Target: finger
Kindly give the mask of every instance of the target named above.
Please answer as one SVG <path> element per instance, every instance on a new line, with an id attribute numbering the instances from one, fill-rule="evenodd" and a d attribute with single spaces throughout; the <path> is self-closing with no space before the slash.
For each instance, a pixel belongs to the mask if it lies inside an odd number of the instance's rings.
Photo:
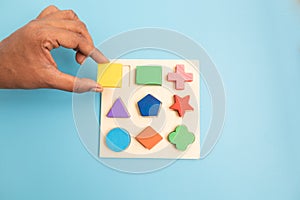
<path id="1" fill-rule="evenodd" d="M 86 26 L 82 21 L 78 20 L 77 21 L 71 20 L 46 20 L 42 23 L 44 23 L 50 26 L 58 28 L 64 29 L 81 34 L 92 43 L 93 43 L 92 39 L 88 31 Z"/>
<path id="2" fill-rule="evenodd" d="M 64 29 L 75 32 L 81 34 L 93 45 L 93 41 L 87 29 L 85 24 L 79 20 L 76 21 L 72 20 L 45 20 L 44 23 L 51 26 Z M 80 52 L 77 52 L 75 57 L 77 62 L 80 64 L 84 63 L 83 62 L 86 58 L 87 57 Z"/>
<path id="3" fill-rule="evenodd" d="M 47 7 L 38 15 L 37 19 L 40 19 L 48 15 L 56 12 L 60 10 L 56 7 L 57 6 L 51 5 Z"/>
<path id="4" fill-rule="evenodd" d="M 75 81 L 75 85 L 73 91 L 74 92 L 80 93 L 85 92 L 91 91 L 96 92 L 102 92 L 103 90 L 102 86 L 95 81 L 91 79 L 83 78 L 76 78 Z"/>
<path id="5" fill-rule="evenodd" d="M 95 81 L 90 79 L 84 78 L 80 78 L 72 76 L 68 74 L 65 74 L 57 70 L 56 71 L 51 78 L 50 83 L 51 88 L 67 91 L 73 92 L 80 93 L 91 91 L 98 92 L 102 92 L 103 89 L 101 85 L 100 85 Z"/>
<path id="6" fill-rule="evenodd" d="M 46 41 L 44 45 L 49 50 L 51 50 L 60 46 L 67 48 L 73 49 L 80 52 L 81 53 L 85 56 L 89 56 L 93 59 L 98 63 L 105 63 L 109 62 L 109 60 L 85 38 L 80 34 L 76 33 L 67 30 L 56 28 L 54 28 L 50 30 L 49 29 L 48 34 L 52 40 L 50 41 Z"/>
<path id="7" fill-rule="evenodd" d="M 57 28 L 53 28 L 47 31 L 48 36 L 50 39 L 45 41 L 44 45 L 47 49 L 51 50 L 60 46 L 62 46 L 66 48 L 75 49 L 73 50 L 79 51 L 86 56 L 87 56 L 93 51 L 94 47 L 94 45 L 90 43 L 87 39 L 80 34 L 70 31 L 63 29 Z"/>
<path id="8" fill-rule="evenodd" d="M 80 52 L 78 52 L 80 51 L 76 52 L 75 58 L 78 63 L 81 64 L 82 64 L 87 57 Z"/>
<path id="9" fill-rule="evenodd" d="M 94 48 L 94 50 L 89 54 L 89 58 L 90 57 L 96 62 L 100 64 L 103 63 L 109 63 L 109 59 L 107 59 L 101 51 L 96 48 Z"/>
<path id="10" fill-rule="evenodd" d="M 108 63 L 110 62 L 109 59 L 106 58 L 101 51 L 99 51 L 96 47 L 89 56 L 90 57 L 96 62 L 100 64 L 103 63 Z M 86 56 L 79 52 L 77 52 L 76 55 L 76 61 L 80 64 L 82 64 L 87 57 L 88 56 Z"/>
<path id="11" fill-rule="evenodd" d="M 52 20 L 47 20 L 46 24 L 47 23 L 58 28 L 65 29 L 79 33 L 83 35 L 87 38 L 87 40 L 91 42 L 92 46 L 94 46 L 93 43 L 92 39 L 87 29 L 85 24 L 79 20 L 75 21 L 67 20 L 61 20 L 60 22 L 54 21 L 56 20 L 50 21 Z M 108 63 L 109 61 L 102 53 L 102 52 L 95 48 L 92 52 L 89 53 L 89 56 L 98 63 Z M 81 52 L 77 52 L 76 57 L 76 61 L 80 64 L 86 59 L 87 55 L 83 52 L 79 51 Z M 52 16 L 48 16 L 47 19 L 55 19 L 53 15 Z M 58 13 L 55 13 L 56 17 L 58 16 Z M 61 10 L 60 14 L 62 12 Z"/>
<path id="12" fill-rule="evenodd" d="M 58 11 L 54 13 L 52 13 L 48 15 L 45 17 L 43 18 L 48 19 L 60 19 L 73 20 L 77 20 L 79 19 L 76 13 L 72 10 L 61 10 L 63 11 Z"/>

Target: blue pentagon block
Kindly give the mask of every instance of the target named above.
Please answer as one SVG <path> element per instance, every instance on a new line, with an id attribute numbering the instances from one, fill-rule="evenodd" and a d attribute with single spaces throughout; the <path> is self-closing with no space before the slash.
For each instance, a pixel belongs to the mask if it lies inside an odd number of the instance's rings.
<path id="1" fill-rule="evenodd" d="M 156 98 L 150 94 L 148 94 L 139 101 L 138 100 L 138 105 L 141 116 L 157 116 L 160 108 L 161 102 Z"/>

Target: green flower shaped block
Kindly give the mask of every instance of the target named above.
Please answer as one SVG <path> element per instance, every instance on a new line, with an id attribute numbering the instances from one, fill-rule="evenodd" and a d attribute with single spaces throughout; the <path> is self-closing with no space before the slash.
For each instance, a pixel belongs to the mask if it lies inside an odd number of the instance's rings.
<path id="1" fill-rule="evenodd" d="M 181 151 L 185 151 L 187 149 L 188 145 L 192 144 L 195 140 L 195 137 L 193 133 L 189 132 L 186 126 L 184 125 L 180 125 L 178 126 L 177 126 L 174 132 L 172 132 L 168 135 L 168 139 L 170 142 L 171 143 L 175 145 L 177 149 Z"/>

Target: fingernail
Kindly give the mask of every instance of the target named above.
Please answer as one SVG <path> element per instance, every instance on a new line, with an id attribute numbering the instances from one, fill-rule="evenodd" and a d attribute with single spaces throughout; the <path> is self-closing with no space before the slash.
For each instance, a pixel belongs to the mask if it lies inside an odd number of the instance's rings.
<path id="1" fill-rule="evenodd" d="M 103 89 L 103 88 L 98 82 L 96 87 L 99 89 Z"/>
<path id="2" fill-rule="evenodd" d="M 100 93 L 104 90 L 98 88 L 95 88 L 91 90 L 94 92 Z"/>
<path id="3" fill-rule="evenodd" d="M 96 88 L 93 88 L 92 91 L 97 92 L 102 92 L 103 91 L 103 87 L 99 84 L 97 82 Z"/>

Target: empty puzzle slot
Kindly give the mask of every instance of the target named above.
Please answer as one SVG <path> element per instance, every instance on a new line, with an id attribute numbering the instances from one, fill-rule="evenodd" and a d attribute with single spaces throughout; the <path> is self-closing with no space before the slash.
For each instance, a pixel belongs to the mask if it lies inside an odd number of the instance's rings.
<path id="1" fill-rule="evenodd" d="M 131 77 L 131 66 L 129 65 L 123 65 L 123 78 L 122 83 L 124 87 L 130 87 Z"/>

